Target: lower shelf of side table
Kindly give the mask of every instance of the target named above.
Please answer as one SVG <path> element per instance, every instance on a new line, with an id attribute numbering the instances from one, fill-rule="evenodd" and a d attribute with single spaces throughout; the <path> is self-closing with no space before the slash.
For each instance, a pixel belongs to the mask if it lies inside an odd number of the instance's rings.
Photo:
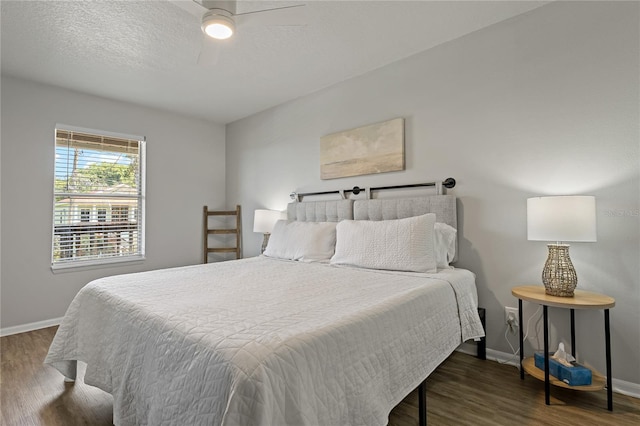
<path id="1" fill-rule="evenodd" d="M 590 385 L 572 386 L 565 383 L 550 375 L 549 378 L 549 383 L 554 386 L 575 390 L 584 391 L 598 391 L 604 389 L 606 385 L 606 378 L 592 369 L 592 384 Z M 545 371 L 536 367 L 535 362 L 533 357 L 529 357 L 524 359 L 522 364 L 524 371 L 535 378 L 544 382 L 545 378 Z"/>

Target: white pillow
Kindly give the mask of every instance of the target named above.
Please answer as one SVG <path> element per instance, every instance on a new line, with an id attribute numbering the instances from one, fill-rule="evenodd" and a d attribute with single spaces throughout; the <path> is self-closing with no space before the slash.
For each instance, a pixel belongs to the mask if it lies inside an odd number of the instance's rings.
<path id="1" fill-rule="evenodd" d="M 338 223 L 336 230 L 337 239 L 335 253 L 331 259 L 331 264 L 348 265 L 372 269 L 376 269 L 421 272 L 436 272 L 436 263 L 434 251 L 434 234 L 435 214 L 424 215 L 395 220 L 371 221 L 361 220 L 357 221 L 347 220 Z"/>
<path id="2" fill-rule="evenodd" d="M 457 230 L 451 226 L 444 223 L 436 222 L 434 228 L 435 234 L 435 238 L 434 242 L 435 246 L 435 253 L 437 268 L 440 269 L 451 269 L 450 262 L 454 259 L 456 250 L 456 238 Z"/>
<path id="3" fill-rule="evenodd" d="M 283 259 L 311 262 L 318 261 L 328 261 L 334 253 L 336 238 L 336 222 L 304 222 L 280 220 L 275 225 L 264 253 L 265 256 Z"/>

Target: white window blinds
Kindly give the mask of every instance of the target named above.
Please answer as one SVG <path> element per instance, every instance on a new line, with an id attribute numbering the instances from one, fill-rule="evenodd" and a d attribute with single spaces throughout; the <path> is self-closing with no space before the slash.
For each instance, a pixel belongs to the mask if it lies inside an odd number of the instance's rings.
<path id="1" fill-rule="evenodd" d="M 113 136 L 94 131 L 60 127 L 55 132 L 55 161 L 52 260 L 53 269 L 57 268 L 140 259 L 144 257 L 144 138 Z"/>

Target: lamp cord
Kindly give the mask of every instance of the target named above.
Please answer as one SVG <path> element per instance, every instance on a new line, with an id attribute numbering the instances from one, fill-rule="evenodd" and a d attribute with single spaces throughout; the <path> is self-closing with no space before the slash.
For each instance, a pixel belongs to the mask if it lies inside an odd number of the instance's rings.
<path id="1" fill-rule="evenodd" d="M 512 361 L 519 353 L 520 349 L 516 350 L 510 342 L 507 336 L 508 330 L 509 332 L 510 327 L 507 327 L 504 335 L 505 339 L 509 345 L 513 354 L 511 357 L 504 361 L 498 361 L 499 364 L 506 364 Z M 526 325 L 525 334 L 523 337 L 523 345 L 528 337 L 529 331 L 529 326 L 531 321 L 539 312 L 542 305 L 539 305 L 537 309 L 532 316 L 530 316 L 528 320 Z"/>

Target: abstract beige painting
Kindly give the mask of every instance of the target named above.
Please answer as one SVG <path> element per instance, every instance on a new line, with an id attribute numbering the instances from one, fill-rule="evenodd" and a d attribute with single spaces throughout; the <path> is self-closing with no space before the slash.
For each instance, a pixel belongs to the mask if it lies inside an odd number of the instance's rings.
<path id="1" fill-rule="evenodd" d="M 353 176 L 404 170 L 405 165 L 404 158 L 404 118 L 398 118 L 387 121 L 336 133 L 321 137 L 320 144 L 320 157 L 321 179 L 330 179 Z"/>

